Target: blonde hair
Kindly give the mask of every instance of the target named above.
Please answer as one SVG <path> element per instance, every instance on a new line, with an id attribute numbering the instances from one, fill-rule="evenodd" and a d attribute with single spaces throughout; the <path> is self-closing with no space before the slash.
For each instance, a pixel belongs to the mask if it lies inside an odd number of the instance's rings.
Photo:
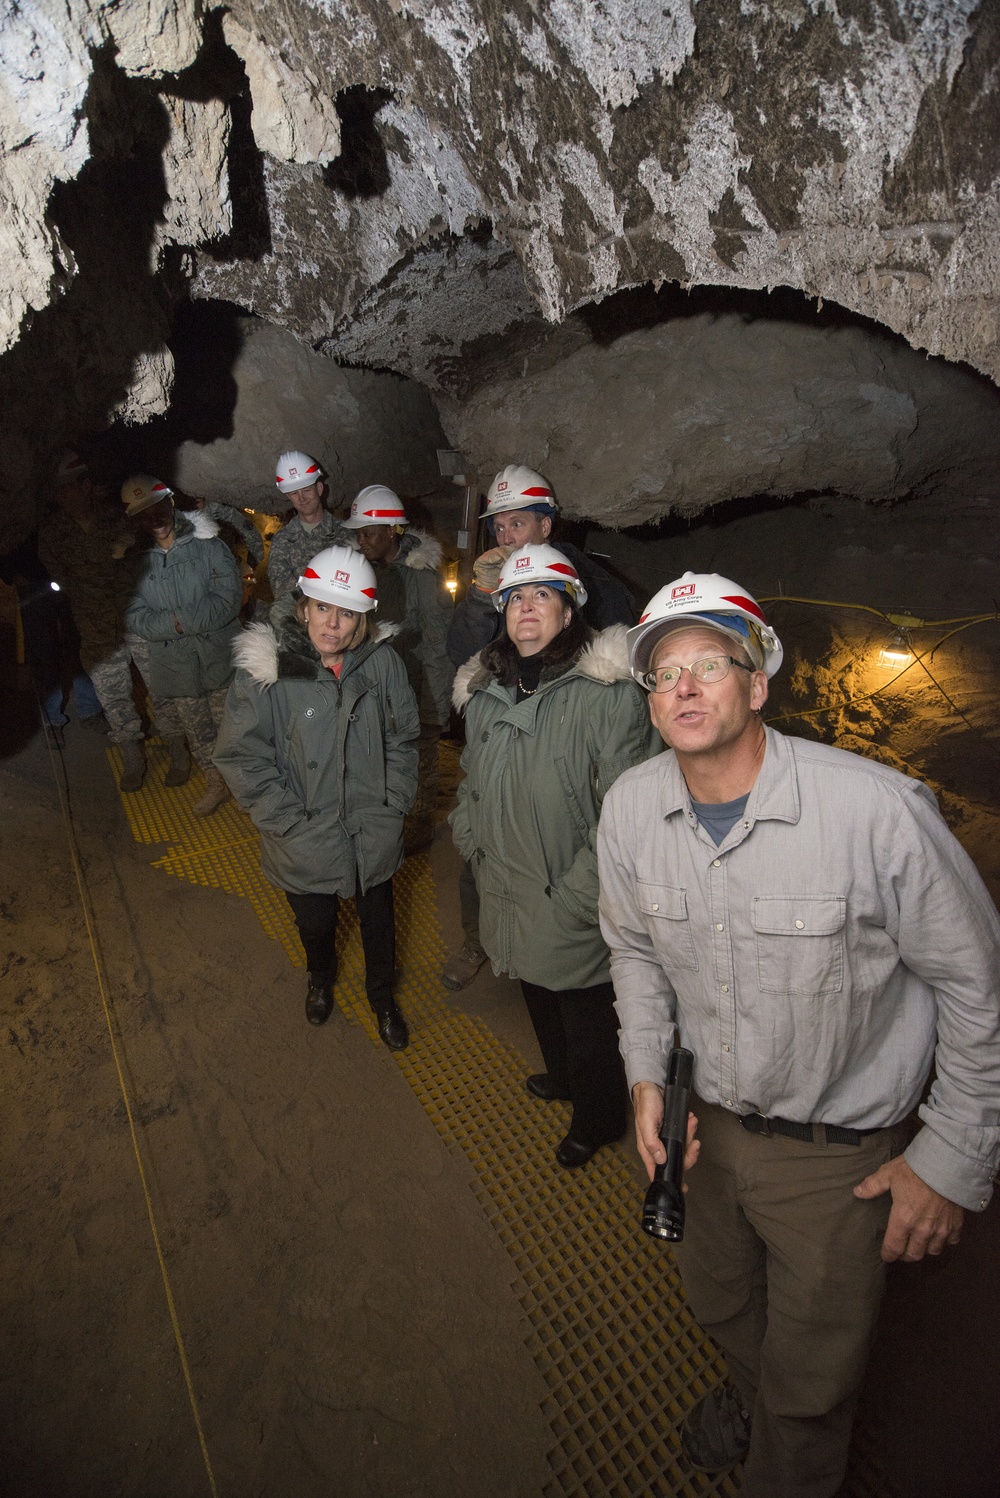
<path id="1" fill-rule="evenodd" d="M 370 640 L 375 640 L 377 636 L 377 627 L 373 610 L 363 612 L 357 612 L 354 633 L 345 649 L 356 650 Z M 317 602 L 322 600 L 311 600 L 306 596 L 300 596 L 295 602 L 295 616 L 299 624 L 308 631 L 307 607 L 310 601 Z"/>

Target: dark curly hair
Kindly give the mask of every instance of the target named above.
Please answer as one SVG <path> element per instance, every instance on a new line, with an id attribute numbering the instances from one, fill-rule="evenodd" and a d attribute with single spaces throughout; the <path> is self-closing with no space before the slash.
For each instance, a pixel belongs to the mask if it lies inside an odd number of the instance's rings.
<path id="1" fill-rule="evenodd" d="M 540 680 L 544 682 L 564 674 L 574 664 L 585 647 L 594 638 L 594 632 L 586 622 L 577 606 L 571 604 L 572 616 L 565 629 L 561 631 L 537 657 L 541 664 Z M 516 686 L 521 656 L 503 628 L 497 638 L 484 648 L 480 655 L 481 664 L 500 684 L 510 687 Z"/>

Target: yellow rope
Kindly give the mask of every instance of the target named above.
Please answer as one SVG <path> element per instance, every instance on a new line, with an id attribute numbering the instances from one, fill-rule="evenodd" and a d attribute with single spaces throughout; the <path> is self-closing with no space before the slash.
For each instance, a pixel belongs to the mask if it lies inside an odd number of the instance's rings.
<path id="1" fill-rule="evenodd" d="M 49 744 L 49 755 L 85 921 L 88 939 L 111 1045 L 111 1049 L 125 1111 L 157 1260 L 161 1275 L 171 1324 L 212 1498 L 218 1498 L 218 1492 L 200 1416 L 190 1368 L 164 1255 L 124 1072 L 115 1022 L 105 983 L 97 933 L 84 878 L 74 829 L 63 767 L 56 768 L 54 751 Z"/>

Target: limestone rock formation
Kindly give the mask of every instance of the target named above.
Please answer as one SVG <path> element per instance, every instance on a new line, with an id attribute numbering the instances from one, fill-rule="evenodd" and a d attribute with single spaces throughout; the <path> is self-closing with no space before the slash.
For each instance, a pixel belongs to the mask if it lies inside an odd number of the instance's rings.
<path id="1" fill-rule="evenodd" d="M 239 168 L 253 182 L 262 234 L 220 250 L 203 205 L 217 202 L 224 218 L 226 125 L 216 109 L 200 121 L 184 184 L 173 174 L 170 234 L 175 244 L 206 245 L 195 283 L 318 342 L 349 326 L 365 296 L 404 271 L 413 253 L 490 220 L 501 246 L 511 248 L 539 310 L 551 321 L 620 287 L 664 279 L 757 288 L 785 283 L 877 319 L 925 349 L 969 362 L 994 376 L 1000 371 L 996 306 L 1000 91 L 995 86 L 1000 18 L 995 7 L 968 0 L 846 0 L 837 7 L 815 0 L 639 0 L 590 6 L 555 0 L 497 8 L 483 0 L 362 0 L 314 7 L 301 0 L 236 0 L 224 17 L 224 40 L 246 67 L 240 87 L 216 83 L 214 98 L 235 114 L 249 98 L 252 141 L 240 141 Z M 218 11 L 202 20 L 193 0 L 72 1 L 58 20 L 36 7 L 13 10 L 4 23 L 0 142 L 9 208 L 4 257 L 4 338 L 13 338 L 26 307 L 41 308 L 68 274 L 46 207 L 52 184 L 76 177 L 90 153 L 85 102 L 94 49 L 109 48 L 125 76 L 159 80 L 166 92 L 219 32 Z M 497 324 L 497 307 L 469 324 L 466 342 Z M 493 303 L 525 295 L 500 276 Z"/>
<path id="2" fill-rule="evenodd" d="M 996 392 L 981 378 L 937 360 L 929 361 L 900 343 L 854 327 L 815 328 L 789 323 L 704 314 L 625 334 L 607 347 L 592 342 L 537 373 L 488 382 L 464 402 L 439 402 L 450 441 L 469 455 L 472 467 L 488 476 L 506 461 L 523 461 L 546 472 L 568 516 L 600 517 L 606 525 L 637 525 L 666 514 L 693 515 L 722 500 L 760 494 L 785 496 L 824 491 L 880 502 L 922 493 L 1000 494 L 1000 429 Z"/>
<path id="3" fill-rule="evenodd" d="M 236 388 L 231 434 L 208 443 L 186 442 L 178 449 L 173 477 L 184 492 L 278 513 L 288 507 L 274 487 L 274 464 L 279 453 L 292 446 L 319 458 L 329 476 L 334 504 L 348 503 L 365 483 L 383 482 L 405 494 L 425 493 L 440 485 L 434 451 L 445 443 L 429 393 L 414 383 L 386 374 L 344 368 L 304 347 L 293 335 L 265 323 L 248 321 L 242 325 L 243 342 L 231 369 Z"/>
<path id="4" fill-rule="evenodd" d="M 188 297 L 235 303 L 340 360 L 392 370 L 463 399 L 489 380 L 542 371 L 567 355 L 583 360 L 588 331 L 572 316 L 626 288 L 667 284 L 754 290 L 785 285 L 883 324 L 922 348 L 1000 378 L 997 295 L 1000 278 L 1000 9 L 963 0 L 619 0 L 583 5 L 564 0 L 354 0 L 241 0 L 207 12 L 193 0 L 67 0 L 67 5 L 11 7 L 0 25 L 0 350 L 0 419 L 13 436 L 0 460 L 0 483 L 29 518 L 31 479 L 62 445 L 118 416 L 145 422 L 169 403 L 171 321 Z M 700 496 L 688 485 L 684 504 L 712 503 L 718 484 Z M 877 479 L 864 490 L 892 490 L 897 479 Z M 669 485 L 641 503 L 653 513 Z"/>

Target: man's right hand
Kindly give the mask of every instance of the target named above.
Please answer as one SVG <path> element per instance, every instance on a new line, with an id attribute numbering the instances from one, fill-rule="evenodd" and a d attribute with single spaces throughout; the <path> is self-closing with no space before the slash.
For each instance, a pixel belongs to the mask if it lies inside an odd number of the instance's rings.
<path id="1" fill-rule="evenodd" d="M 658 1135 L 662 1124 L 664 1103 L 662 1088 L 650 1082 L 637 1082 L 632 1091 L 638 1152 L 651 1181 L 656 1167 L 666 1162 L 666 1149 Z M 697 1118 L 692 1112 L 688 1114 L 687 1144 L 684 1162 L 685 1171 L 693 1167 L 700 1152 L 700 1141 L 696 1140 Z"/>
<path id="2" fill-rule="evenodd" d="M 496 591 L 504 563 L 511 554 L 513 547 L 497 546 L 479 555 L 473 566 L 473 584 L 483 593 L 491 594 Z"/>

